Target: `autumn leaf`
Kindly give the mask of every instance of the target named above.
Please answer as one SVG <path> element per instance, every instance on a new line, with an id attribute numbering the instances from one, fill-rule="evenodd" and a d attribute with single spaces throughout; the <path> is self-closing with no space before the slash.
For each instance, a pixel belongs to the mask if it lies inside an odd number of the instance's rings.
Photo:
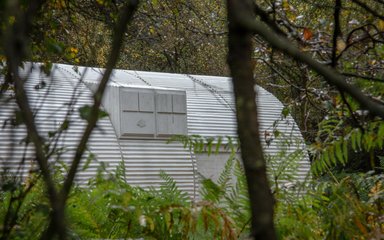
<path id="1" fill-rule="evenodd" d="M 312 31 L 310 29 L 306 28 L 304 28 L 303 32 L 303 36 L 304 40 L 308 40 L 312 39 L 313 35 Z"/>
<path id="2" fill-rule="evenodd" d="M 377 26 L 380 31 L 384 31 L 384 20 L 379 20 L 378 22 L 378 26 Z"/>
<path id="3" fill-rule="evenodd" d="M 290 9 L 290 6 L 288 1 L 287 0 L 283 0 L 282 5 L 284 10 L 287 11 Z"/>
<path id="4" fill-rule="evenodd" d="M 339 53 L 345 50 L 346 46 L 346 44 L 344 40 L 340 38 L 336 40 L 338 41 L 337 42 L 336 46 L 337 50 Z"/>

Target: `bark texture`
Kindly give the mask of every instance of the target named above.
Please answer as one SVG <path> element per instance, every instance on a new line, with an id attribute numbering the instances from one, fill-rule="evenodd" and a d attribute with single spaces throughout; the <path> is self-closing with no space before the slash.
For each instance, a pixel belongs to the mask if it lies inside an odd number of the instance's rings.
<path id="1" fill-rule="evenodd" d="M 255 239 L 265 239 L 272 240 L 276 239 L 273 221 L 273 197 L 270 190 L 266 172 L 266 162 L 264 156 L 260 138 L 257 107 L 256 100 L 256 93 L 254 87 L 253 68 L 252 51 L 253 53 L 252 32 L 238 24 L 237 20 L 237 16 L 242 15 L 253 18 L 252 7 L 252 2 L 247 0 L 227 0 L 227 7 L 229 24 L 228 41 L 228 62 L 232 77 L 235 96 L 238 128 L 238 134 L 240 141 L 241 153 L 247 180 L 252 215 L 251 228 L 251 236 Z"/>

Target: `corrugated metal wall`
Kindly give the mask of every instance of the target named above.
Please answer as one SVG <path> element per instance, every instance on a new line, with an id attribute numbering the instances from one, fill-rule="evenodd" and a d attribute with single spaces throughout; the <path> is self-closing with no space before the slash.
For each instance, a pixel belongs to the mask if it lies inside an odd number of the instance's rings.
<path id="1" fill-rule="evenodd" d="M 78 180 L 85 181 L 96 173 L 101 161 L 108 165 L 107 170 L 112 172 L 123 160 L 126 168 L 126 179 L 128 183 L 144 186 L 160 184 L 159 171 L 163 170 L 176 179 L 181 189 L 189 192 L 191 196 L 195 197 L 198 186 L 196 178 L 196 161 L 199 160 L 179 143 L 168 144 L 165 140 L 157 140 L 117 139 L 114 128 L 108 118 L 100 120 L 88 145 L 90 151 L 96 154 L 97 160 L 91 163 L 89 169 L 79 173 Z M 203 76 L 193 76 L 177 74 L 115 70 L 109 84 L 116 86 L 137 86 L 168 87 L 185 90 L 187 94 L 187 122 L 189 135 L 195 134 L 208 137 L 227 136 L 236 137 L 236 125 L 230 78 Z M 64 162 L 69 161 L 73 155 L 73 149 L 76 147 L 86 122 L 79 118 L 78 108 L 83 106 L 92 104 L 91 92 L 84 84 L 79 82 L 80 76 L 85 69 L 80 66 L 76 72 L 72 66 L 59 64 L 54 67 L 51 77 L 46 77 L 36 68 L 29 77 L 26 87 L 31 100 L 31 104 L 36 110 L 36 120 L 44 137 L 49 138 L 49 132 L 59 127 L 68 114 L 70 121 L 70 129 L 58 139 L 59 147 L 65 152 L 58 157 Z M 8 120 L 13 116 L 15 105 L 13 101 L 6 102 L 2 99 L 0 111 L 1 136 L 0 141 L 0 163 L 15 172 L 23 156 L 25 146 L 19 142 L 26 136 L 23 126 L 11 127 Z M 262 132 L 271 131 L 272 124 L 281 117 L 282 104 L 274 96 L 258 86 L 260 113 L 260 119 Z M 300 133 L 292 118 L 288 117 L 280 122 L 277 129 L 286 134 L 291 134 L 301 139 Z M 94 68 L 88 69 L 82 80 L 87 83 L 97 83 L 102 73 L 103 69 Z M 306 155 L 300 163 L 298 178 L 303 179 L 309 170 L 309 162 Z M 267 153 L 273 154 L 279 151 L 279 143 L 276 139 L 271 145 L 265 147 Z M 32 153 L 29 147 L 25 156 L 25 162 L 32 162 Z M 37 89 L 38 84 L 44 81 L 46 85 L 44 88 Z M 25 164 L 24 171 L 28 171 L 29 167 Z"/>
<path id="2" fill-rule="evenodd" d="M 96 160 L 91 162 L 86 171 L 80 171 L 76 180 L 80 183 L 86 182 L 91 177 L 95 176 L 102 162 L 105 164 L 107 172 L 114 172 L 117 166 L 123 162 L 125 166 L 127 183 L 143 186 L 158 186 L 161 182 L 159 178 L 159 173 L 162 169 L 177 181 L 181 190 L 187 191 L 193 198 L 196 194 L 195 160 L 189 151 L 185 149 L 181 143 L 173 143 L 167 144 L 167 140 L 118 140 L 111 122 L 107 117 L 99 121 L 97 127 L 94 131 L 88 145 L 89 152 L 85 154 L 83 163 L 91 151 L 96 156 Z M 57 67 L 52 73 L 51 78 L 39 73 L 39 69 L 35 69 L 29 77 L 26 86 L 32 108 L 35 109 L 37 124 L 42 136 L 48 140 L 55 141 L 48 136 L 54 131 L 59 128 L 69 114 L 69 129 L 57 139 L 56 149 L 64 152 L 51 158 L 52 163 L 56 161 L 56 165 L 62 166 L 55 160 L 59 159 L 63 163 L 68 163 L 73 158 L 74 152 L 85 127 L 86 122 L 79 117 L 78 109 L 86 105 L 92 105 L 92 93 L 83 83 L 79 83 L 79 76 L 70 69 Z M 12 127 L 11 122 L 16 106 L 13 101 L 7 102 L 1 101 L 0 116 L 0 122 L 3 127 L 0 130 L 0 166 L 7 169 L 16 174 L 19 170 L 19 163 L 24 162 L 20 173 L 25 176 L 30 171 L 37 168 L 33 160 L 33 149 L 31 145 L 26 148 L 22 141 L 26 136 L 26 132 L 23 126 Z M 36 89 L 42 86 L 42 81 L 46 85 L 44 88 Z M 76 102 L 71 106 L 71 101 Z"/>
<path id="3" fill-rule="evenodd" d="M 228 136 L 236 138 L 236 118 L 234 110 L 234 101 L 232 93 L 232 86 L 231 79 L 226 77 L 191 75 L 134 71 L 116 70 L 112 79 L 113 84 L 117 86 L 122 85 L 136 85 L 160 87 L 170 87 L 184 90 L 187 92 L 188 128 L 188 134 L 191 135 L 195 134 L 207 137 Z M 280 101 L 270 93 L 261 87 L 255 87 L 258 93 L 258 99 L 260 128 L 263 140 L 266 133 L 273 137 L 273 124 L 277 121 L 275 128 L 287 137 L 292 139 L 291 145 L 284 144 L 286 139 L 282 138 L 275 139 L 268 145 L 263 141 L 265 152 L 272 156 L 281 151 L 283 146 L 288 153 L 293 152 L 298 149 L 305 149 L 305 145 L 302 139 L 300 131 L 291 116 L 282 119 L 282 111 L 284 107 Z M 298 166 L 295 174 L 298 180 L 303 180 L 307 177 L 310 166 L 308 155 L 304 151 L 304 157 L 298 162 Z M 94 69 L 85 76 L 86 81 L 95 82 L 100 78 L 99 74 L 102 72 L 98 69 Z M 219 172 L 222 166 L 217 166 Z"/>

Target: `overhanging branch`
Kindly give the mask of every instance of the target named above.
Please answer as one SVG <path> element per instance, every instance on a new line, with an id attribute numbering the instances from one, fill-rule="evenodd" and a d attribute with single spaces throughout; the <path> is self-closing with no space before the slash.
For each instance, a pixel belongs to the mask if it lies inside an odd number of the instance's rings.
<path id="1" fill-rule="evenodd" d="M 120 14 L 120 17 L 115 29 L 111 52 L 107 64 L 107 66 L 94 97 L 94 104 L 92 107 L 90 115 L 87 126 L 83 134 L 79 144 L 76 150 L 74 159 L 73 160 L 69 171 L 61 192 L 61 200 L 64 202 L 60 203 L 64 206 L 72 185 L 79 165 L 83 154 L 86 149 L 87 142 L 97 122 L 103 94 L 105 90 L 111 74 L 116 63 L 118 59 L 121 48 L 123 43 L 123 39 L 125 32 L 127 24 L 132 20 L 134 12 L 136 11 L 138 4 L 138 0 L 130 0 L 123 8 Z"/>
<path id="2" fill-rule="evenodd" d="M 286 54 L 296 60 L 306 64 L 312 69 L 325 78 L 328 83 L 337 87 L 351 96 L 365 109 L 369 110 L 372 115 L 379 116 L 384 119 L 384 106 L 375 102 L 367 96 L 358 88 L 346 82 L 345 78 L 341 74 L 327 66 L 320 63 L 307 54 L 302 52 L 291 42 L 286 38 L 277 34 L 266 25 L 259 20 L 238 14 L 236 17 L 238 24 L 261 37 L 276 49 Z"/>

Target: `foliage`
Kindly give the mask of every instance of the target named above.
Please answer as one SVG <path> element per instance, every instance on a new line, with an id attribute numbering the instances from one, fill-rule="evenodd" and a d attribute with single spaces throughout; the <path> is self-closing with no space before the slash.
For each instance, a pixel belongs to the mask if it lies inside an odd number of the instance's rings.
<path id="1" fill-rule="evenodd" d="M 382 171 L 384 168 L 383 162 L 381 161 L 384 137 L 384 123 L 380 120 L 374 121 L 367 123 L 363 129 L 359 128 L 353 128 L 346 125 L 344 120 L 339 118 L 331 118 L 324 120 L 321 124 L 317 142 L 312 146 L 312 151 L 317 160 L 312 165 L 313 172 L 318 174 L 329 170 L 338 165 L 346 165 L 351 158 L 358 152 L 368 153 L 367 157 L 363 159 L 368 167 L 361 169 L 361 165 L 359 170 L 363 170 L 372 169 L 378 171 Z"/>
<path id="2" fill-rule="evenodd" d="M 129 43 L 121 52 L 121 58 L 116 67 L 127 69 L 159 71 L 191 73 L 203 73 L 213 75 L 222 75 L 226 72 L 225 59 L 225 9 L 222 3 L 214 0 L 206 1 L 180 1 L 167 0 L 163 1 L 142 1 L 141 6 L 135 18 L 132 30 L 126 34 L 125 41 Z M 65 1 L 50 0 L 44 2 L 41 13 L 33 24 L 33 31 L 31 35 L 31 51 L 29 55 L 29 60 L 49 64 L 53 62 L 78 64 L 88 66 L 105 67 L 107 62 L 107 54 L 110 50 L 112 29 L 117 17 L 118 10 L 124 5 L 124 1 L 65 0 Z M 1 23 L 14 20 L 15 16 L 8 16 L 7 11 L 8 5 L 6 1 L 0 5 Z M 4 60 L 2 46 L 0 46 L 0 60 Z M 24 8 L 28 7 L 28 2 L 22 2 Z"/>
<path id="3" fill-rule="evenodd" d="M 2 203 L 0 209 L 0 227 L 1 239 L 39 239 L 47 227 L 49 219 L 49 214 L 51 209 L 45 188 L 45 184 L 42 180 L 40 175 L 35 173 L 31 173 L 24 182 L 16 175 L 9 172 L 3 172 L 1 177 L 0 188 L 0 199 Z M 60 183 L 61 172 L 57 170 L 55 179 Z"/>
<path id="4" fill-rule="evenodd" d="M 196 73 L 212 75 L 222 75 L 226 73 L 225 54 L 225 7 L 222 2 L 214 0 L 202 1 L 184 1 L 164 0 L 162 1 L 144 1 L 136 19 L 135 30 L 127 36 L 127 41 L 131 44 L 125 50 L 119 66 L 123 67 L 128 66 L 133 69 L 142 70 L 174 72 L 185 73 Z"/>
<path id="5" fill-rule="evenodd" d="M 139 187 L 130 186 L 113 175 L 108 178 L 100 176 L 93 180 L 86 186 L 81 187 L 77 186 L 72 191 L 66 207 L 69 237 L 76 239 L 103 238 L 130 238 L 165 239 L 235 239 L 236 237 L 233 227 L 234 223 L 224 210 L 207 201 L 193 203 L 187 194 L 179 190 L 174 180 L 162 171 L 159 177 L 165 181 L 159 188 L 152 187 L 146 190 Z M 48 217 L 50 208 L 42 180 L 37 182 L 24 199 L 15 199 L 13 205 L 22 204 L 16 219 L 16 224 L 12 229 L 10 235 L 13 239 L 38 239 L 48 224 Z M 5 204 L 0 207 L 0 223 L 5 223 L 5 215 L 10 207 L 10 199 L 15 196 L 26 187 L 25 182 L 17 187 L 21 189 L 11 188 L 9 184 L 3 184 L 0 194 L 1 201 Z M 2 232 L 7 228 L 2 227 Z"/>
<path id="6" fill-rule="evenodd" d="M 168 141 L 170 142 L 175 141 L 179 142 L 183 144 L 184 148 L 188 148 L 192 152 L 196 154 L 205 153 L 209 156 L 212 154 L 217 154 L 221 151 L 227 151 L 233 154 L 238 152 L 238 139 L 235 139 L 229 136 L 223 137 L 224 136 L 210 137 L 206 137 L 199 135 L 173 135 Z"/>
<path id="7" fill-rule="evenodd" d="M 238 158 L 239 151 L 237 147 L 238 143 L 234 144 L 231 138 L 227 141 L 222 141 L 220 137 L 214 138 L 206 138 L 199 136 L 177 136 L 172 139 L 182 142 L 185 146 L 195 153 L 216 154 L 219 152 L 226 152 L 229 156 L 223 169 L 216 182 L 211 179 L 202 176 L 201 185 L 201 196 L 204 201 L 208 201 L 226 210 L 226 214 L 234 220 L 238 238 L 244 238 L 250 230 L 250 223 L 251 219 L 247 183 L 243 167 Z M 304 151 L 300 147 L 303 143 L 292 136 L 287 136 L 281 133 L 274 135 L 274 140 L 277 146 L 281 150 L 276 154 L 266 156 L 268 168 L 268 174 L 274 197 L 280 201 L 282 197 L 287 198 L 295 195 L 284 187 L 286 183 L 295 186 L 295 194 L 301 194 L 305 191 L 300 187 L 301 183 L 297 181 L 297 171 L 299 164 L 303 157 Z M 278 121 L 273 126 L 273 132 L 277 131 Z"/>
<path id="8" fill-rule="evenodd" d="M 383 144 L 384 134 L 383 121 L 368 114 L 351 98 L 338 89 L 324 84 L 321 77 L 302 63 L 295 61 L 277 52 L 264 41 L 255 36 L 256 47 L 254 53 L 255 74 L 259 83 L 279 96 L 296 119 L 308 143 L 312 143 L 313 173 L 320 175 L 326 172 L 333 178 L 302 186 L 305 191 L 297 192 L 279 188 L 279 181 L 291 181 L 291 174 L 297 167 L 294 160 L 300 156 L 300 152 L 284 151 L 268 160 L 274 167 L 269 169 L 277 206 L 276 223 L 280 237 L 286 239 L 383 239 L 383 184 L 382 173 L 384 166 Z M 249 229 L 249 206 L 244 175 L 241 166 L 234 154 L 238 145 L 231 139 L 176 136 L 174 140 L 179 140 L 196 153 L 217 153 L 223 149 L 232 153 L 217 183 L 205 178 L 202 183 L 203 202 L 192 203 L 169 176 L 161 174 L 165 184 L 158 189 L 143 189 L 127 185 L 124 177 L 124 165 L 112 179 L 97 178 L 85 188 L 74 188 L 68 201 L 67 209 L 69 228 L 73 238 L 87 238 L 140 237 L 174 239 L 194 238 L 198 239 L 213 238 L 233 239 Z M 383 5 L 380 1 L 330 1 L 316 2 L 291 0 L 255 2 L 255 14 L 270 27 L 288 38 L 303 52 L 310 53 L 313 58 L 343 74 L 351 84 L 357 86 L 372 99 L 382 105 L 384 40 Z M 144 1 L 136 19 L 134 29 L 124 37 L 129 44 L 122 52 L 119 67 L 142 70 L 200 73 L 222 75 L 226 73 L 224 43 L 226 22 L 224 9 L 218 1 L 165 1 Z M 44 1 L 42 9 L 28 28 L 29 44 L 20 43 L 23 60 L 43 62 L 42 70 L 48 75 L 53 62 L 61 62 L 105 67 L 111 39 L 111 27 L 116 21 L 116 14 L 124 1 L 99 0 L 95 1 Z M 0 200 L 0 217 L 2 236 L 9 233 L 14 239 L 39 238 L 48 224 L 48 213 L 52 212 L 45 189 L 39 175 L 32 173 L 29 180 L 25 182 L 7 175 L 1 181 Z M 8 30 L 17 24 L 18 14 L 23 15 L 29 7 L 29 1 L 18 1 L 21 5 L 17 11 L 5 0 L 0 5 L 0 38 L 7 39 Z M 376 172 L 346 176 L 333 175 L 342 169 L 365 172 L 370 169 Z M 0 62 L 11 61 L 3 56 L 7 45 L 3 43 L 0 47 Z M 7 80 L 0 91 L 14 88 L 13 83 Z M 54 184 L 60 185 L 62 181 L 61 173 L 57 171 Z M 80 109 L 83 118 L 87 119 L 89 108 Z M 238 178 L 234 182 L 231 174 Z M 51 132 L 51 138 L 57 133 Z"/>
<path id="9" fill-rule="evenodd" d="M 208 178 L 201 181 L 201 201 L 193 202 L 186 193 L 179 190 L 175 181 L 163 171 L 159 175 L 163 182 L 160 186 L 145 189 L 127 184 L 123 175 L 124 165 L 120 164 L 113 175 L 100 174 L 85 186 L 76 186 L 71 192 L 66 208 L 69 237 L 74 239 L 105 238 L 182 239 L 245 239 L 250 227 L 250 213 L 247 186 L 242 166 L 234 153 L 230 155 L 216 183 Z M 371 172 L 363 174 L 340 174 L 331 179 L 326 177 L 298 184 L 293 188 L 280 188 L 274 191 L 275 201 L 275 222 L 279 239 L 380 239 L 384 234 L 384 223 L 382 218 L 384 206 L 384 177 Z M 43 182 L 33 174 L 27 181 L 21 182 L 14 178 L 7 178 L 4 174 L 1 183 L 0 199 L 4 203 L 0 207 L 0 215 L 1 227 L 6 223 L 5 219 L 12 196 L 15 208 L 21 201 L 22 204 L 17 214 L 16 222 L 10 233 L 11 239 L 37 239 L 47 226 L 50 207 Z M 291 179 L 292 171 L 285 167 L 280 173 L 283 180 Z M 28 188 L 32 186 L 23 199 L 19 197 L 19 193 Z M 297 161 L 301 155 L 290 155 L 290 161 Z M 57 170 L 56 178 L 60 183 L 61 172 Z M 285 153 L 280 153 L 279 157 L 284 158 Z M 271 181 L 275 180 L 272 173 Z"/>
<path id="10" fill-rule="evenodd" d="M 377 132 L 382 128 L 383 120 L 370 115 L 353 99 L 344 92 L 346 90 L 324 84 L 323 77 L 313 71 L 304 63 L 295 61 L 270 47 L 266 41 L 256 37 L 255 59 L 257 63 L 255 69 L 258 79 L 258 83 L 277 95 L 287 105 L 291 113 L 296 120 L 307 142 L 313 144 L 312 149 L 313 169 L 315 174 L 322 174 L 327 171 L 332 170 L 366 171 L 370 170 L 381 171 L 380 160 L 382 153 L 382 132 Z M 301 51 L 307 53 L 315 60 L 334 69 L 345 77 L 348 83 L 361 89 L 363 93 L 382 106 L 383 84 L 383 76 L 382 71 L 383 63 L 380 59 L 383 54 L 383 4 L 378 1 L 363 1 L 359 0 L 345 1 L 324 1 L 320 3 L 315 3 L 308 1 L 278 1 L 268 0 L 255 3 L 255 13 L 275 32 L 285 37 Z"/>
<path id="11" fill-rule="evenodd" d="M 306 151 L 302 141 L 292 136 L 288 138 L 286 136 L 282 135 L 278 137 L 275 137 L 274 141 L 277 141 L 276 146 L 280 150 L 275 154 L 266 154 L 267 170 L 272 190 L 277 195 L 282 186 L 294 185 L 300 184 L 299 182 L 297 173 L 300 166 L 301 161 L 306 161 Z M 309 175 L 306 177 L 310 177 Z"/>
<path id="12" fill-rule="evenodd" d="M 382 185 L 383 183 L 383 176 L 374 175 L 368 173 L 366 174 L 340 175 L 336 182 L 327 180 L 312 184 L 313 189 L 308 191 L 305 195 L 299 198 L 289 199 L 285 198 L 277 207 L 276 212 L 276 222 L 279 235 L 283 239 L 381 239 L 384 235 L 384 226 L 382 218 L 383 210 L 382 200 L 384 196 Z"/>
<path id="13" fill-rule="evenodd" d="M 299 151 L 288 152 L 292 139 L 281 146 L 282 151 L 275 156 L 267 156 L 270 164 L 276 163 L 269 168 L 269 177 L 274 188 L 275 204 L 275 223 L 279 239 L 381 239 L 384 235 L 384 223 L 382 217 L 384 212 L 383 205 L 384 200 L 383 175 L 374 174 L 374 172 L 336 175 L 331 179 L 327 177 L 320 179 L 314 179 L 299 183 L 291 187 L 282 187 L 287 181 L 292 183 L 294 174 L 297 169 L 297 162 L 302 156 Z M 230 155 L 216 183 L 209 179 L 203 179 L 201 194 L 204 201 L 210 201 L 226 210 L 227 214 L 234 220 L 239 238 L 245 237 L 244 233 L 249 231 L 250 225 L 250 213 L 246 181 L 242 167 L 234 155 Z M 200 145 L 196 146 L 201 149 Z"/>

